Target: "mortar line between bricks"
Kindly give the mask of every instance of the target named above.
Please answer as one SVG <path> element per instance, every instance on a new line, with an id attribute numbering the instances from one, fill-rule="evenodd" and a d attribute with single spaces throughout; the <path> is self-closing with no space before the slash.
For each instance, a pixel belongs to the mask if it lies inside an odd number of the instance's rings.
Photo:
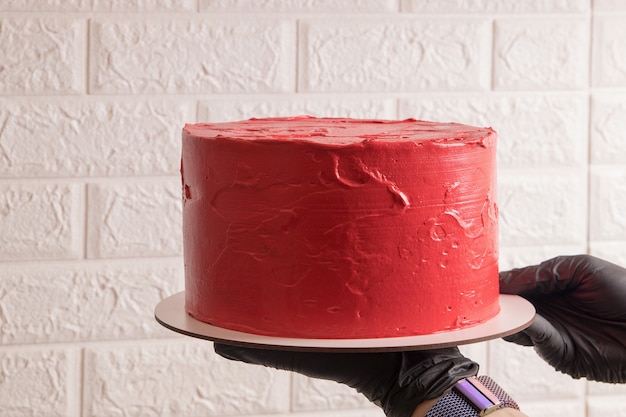
<path id="1" fill-rule="evenodd" d="M 84 86 L 85 96 L 89 96 L 91 94 L 91 90 L 90 86 L 91 82 L 91 75 L 90 77 L 91 69 L 91 47 L 92 27 L 93 13 L 86 17 L 86 23 L 85 60 L 85 67 L 84 69 L 85 73 L 85 77 Z"/>
<path id="2" fill-rule="evenodd" d="M 335 98 L 339 97 L 356 98 L 368 97 L 381 99 L 388 98 L 413 98 L 418 94 L 422 96 L 462 96 L 483 95 L 487 93 L 498 95 L 520 95 L 524 96 L 543 95 L 553 96 L 592 93 L 626 94 L 626 86 L 591 86 L 586 88 L 570 89 L 537 89 L 531 90 L 497 89 L 481 90 L 477 89 L 459 90 L 418 90 L 405 92 L 401 91 L 320 91 L 252 93 L 245 96 L 247 100 L 269 100 L 292 99 Z M 243 96 L 238 93 L 170 93 L 164 92 L 162 93 L 143 93 L 133 94 L 127 93 L 105 94 L 100 93 L 83 95 L 79 94 L 47 95 L 1 95 L 0 100 L 18 103 L 28 103 L 39 102 L 43 104 L 50 103 L 82 101 L 88 103 L 101 102 L 112 103 L 133 101 L 138 103 L 156 100 L 185 100 L 190 101 L 241 100 Z"/>
<path id="3" fill-rule="evenodd" d="M 77 393 L 79 397 L 78 404 L 78 412 L 77 416 L 79 417 L 83 416 L 83 409 L 85 404 L 84 391 L 86 385 L 85 382 L 86 381 L 85 374 L 85 361 L 86 363 L 85 352 L 81 347 L 80 352 L 80 365 L 79 374 L 78 378 L 80 382 Z"/>
<path id="4" fill-rule="evenodd" d="M 263 92 L 246 94 L 246 100 L 264 100 L 283 99 L 327 97 L 332 98 L 342 97 L 353 98 L 369 97 L 376 98 L 390 98 L 394 97 L 411 98 L 418 94 L 422 96 L 460 96 L 483 95 L 489 93 L 500 95 L 522 95 L 526 96 L 539 95 L 565 95 L 590 93 L 606 93 L 615 94 L 626 93 L 626 86 L 591 86 L 586 88 L 570 89 L 526 89 L 522 90 L 506 89 L 483 90 L 479 89 L 455 90 L 419 90 L 403 92 L 398 91 L 325 91 L 283 92 Z M 50 102 L 83 101 L 87 103 L 102 102 L 142 102 L 165 99 L 170 100 L 207 101 L 216 100 L 241 100 L 243 96 L 239 93 L 171 93 L 163 92 L 161 93 L 140 93 L 136 94 L 124 93 L 106 94 L 102 93 L 92 94 L 67 94 L 57 95 L 43 94 L 21 95 L 0 95 L 0 100 L 5 101 L 32 103 L 39 100 L 43 104 Z"/>
<path id="5" fill-rule="evenodd" d="M 73 396 L 72 407 L 70 410 L 74 416 L 79 417 L 82 415 L 82 411 L 83 397 L 82 392 L 84 385 L 84 356 L 83 349 L 76 347 L 76 351 L 74 361 L 74 372 L 75 374 L 73 380 L 74 382 L 69 390 L 69 395 Z"/>
<path id="6" fill-rule="evenodd" d="M 268 18 L 295 18 L 303 16 L 319 19 L 330 17 L 336 17 L 338 13 L 352 13 L 359 18 L 368 19 L 393 18 L 415 20 L 422 20 L 454 18 L 463 19 L 479 19 L 483 17 L 495 16 L 499 18 L 550 18 L 557 16 L 564 18 L 572 18 L 579 17 L 593 13 L 603 16 L 611 16 L 622 17 L 626 16 L 626 10 L 599 10 L 565 11 L 512 12 L 484 11 L 469 11 L 435 12 L 411 11 L 401 10 L 398 5 L 392 10 L 357 11 L 345 9 L 318 11 L 308 9 L 288 11 L 243 11 L 235 9 L 227 10 L 214 10 L 200 11 L 199 2 L 192 10 L 157 10 L 153 11 L 139 10 L 100 11 L 91 9 L 87 10 L 10 10 L 2 11 L 5 16 L 10 18 L 21 17 L 32 18 L 39 17 L 43 14 L 55 17 L 62 16 L 86 16 L 110 19 L 121 18 L 133 19 L 156 18 L 167 18 L 173 16 L 178 19 L 182 18 L 199 19 L 214 18 L 217 22 L 223 17 L 234 19 L 240 17 L 245 19 Z"/>
<path id="7" fill-rule="evenodd" d="M 94 176 L 90 177 L 84 176 L 51 176 L 15 177 L 16 178 L 6 177 L 0 178 L 0 186 L 4 185 L 19 184 L 30 184 L 28 183 L 44 184 L 62 182 L 62 183 L 85 184 L 98 183 L 103 184 L 120 182 L 127 183 L 132 183 L 136 181 L 140 182 L 144 181 L 157 182 L 167 180 L 180 179 L 179 172 L 168 174 L 157 174 L 153 175 L 147 174 L 138 175 L 128 174 L 123 174 L 116 176 Z"/>
<path id="8" fill-rule="evenodd" d="M 83 238 L 82 247 L 82 260 L 88 259 L 88 240 L 89 236 L 88 232 L 89 228 L 89 209 L 88 211 L 89 204 L 89 200 L 88 191 L 89 189 L 87 181 L 83 185 L 83 194 L 82 201 L 83 205 L 82 228 L 82 240 Z"/>
<path id="9" fill-rule="evenodd" d="M 38 352 L 50 350 L 63 350 L 70 351 L 76 349 L 81 350 L 81 356 L 84 357 L 84 350 L 91 348 L 135 348 L 139 345 L 144 344 L 148 344 L 151 346 L 166 345 L 172 343 L 178 343 L 182 344 L 188 342 L 211 345 L 211 341 L 189 337 L 172 332 L 172 336 L 167 337 L 163 336 L 126 339 L 111 339 L 87 341 L 70 341 L 48 342 L 27 342 L 16 344 L 6 344 L 0 345 L 0 354 L 15 352 Z M 156 326 L 158 324 L 155 319 Z"/>
<path id="10" fill-rule="evenodd" d="M 586 131 L 587 143 L 586 174 L 586 222 L 585 226 L 586 240 L 586 253 L 590 253 L 591 249 L 591 205 L 592 190 L 591 183 L 592 177 L 591 173 L 592 161 L 592 103 L 592 97 L 593 91 L 592 87 L 593 75 L 593 56 L 594 12 L 592 8 L 589 18 L 588 26 L 589 34 L 588 38 L 589 42 L 587 46 L 588 47 L 587 88 L 587 133 Z"/>
<path id="11" fill-rule="evenodd" d="M 182 253 L 179 255 L 150 256 L 139 257 L 141 256 L 127 257 L 87 258 L 63 259 L 36 259 L 36 263 L 31 259 L 27 259 L 15 261 L 0 261 L 0 268 L 5 267 L 27 267 L 40 268 L 71 265 L 80 266 L 86 266 L 91 265 L 95 267 L 100 266 L 99 264 L 103 264 L 111 266 L 124 265 L 132 264 L 137 265 L 149 264 L 157 262 L 166 264 L 174 262 L 182 262 Z"/>

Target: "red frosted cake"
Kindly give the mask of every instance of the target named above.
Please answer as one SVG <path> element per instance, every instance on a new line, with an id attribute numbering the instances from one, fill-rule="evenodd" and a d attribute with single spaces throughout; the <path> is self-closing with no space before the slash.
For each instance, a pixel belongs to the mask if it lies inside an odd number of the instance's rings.
<path id="1" fill-rule="evenodd" d="M 496 134 L 492 129 L 412 120 L 393 121 L 303 117 L 255 119 L 240 122 L 186 125 L 183 132 L 182 156 L 184 257 L 185 267 L 185 308 L 193 318 L 219 327 L 256 334 L 302 338 L 371 338 L 419 335 L 468 327 L 494 317 L 499 312 L 496 186 Z"/>

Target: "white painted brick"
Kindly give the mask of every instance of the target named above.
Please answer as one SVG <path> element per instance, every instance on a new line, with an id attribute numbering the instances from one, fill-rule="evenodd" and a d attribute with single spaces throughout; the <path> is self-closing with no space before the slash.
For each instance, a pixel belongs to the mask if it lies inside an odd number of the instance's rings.
<path id="1" fill-rule="evenodd" d="M 306 0 L 269 0 L 261 2 L 257 0 L 199 0 L 199 8 L 201 12 L 253 12 L 274 13 L 278 12 L 327 13 L 358 13 L 387 12 L 396 11 L 397 7 L 395 0 L 318 0 L 314 1 Z"/>
<path id="2" fill-rule="evenodd" d="M 3 0 L 0 4 L 0 11 L 41 12 L 65 12 L 72 11 L 87 12 L 92 10 L 99 12 L 194 12 L 196 9 L 196 0 L 135 0 L 131 1 L 123 0 Z"/>
<path id="3" fill-rule="evenodd" d="M 500 94 L 492 95 L 474 95 L 462 95 L 428 96 L 417 99 L 401 99 L 399 103 L 399 118 L 413 117 L 417 119 L 464 123 L 472 125 L 493 127 L 498 132 L 498 168 L 572 167 L 586 164 L 588 147 L 587 130 L 588 98 L 581 94 L 518 94 L 514 96 Z"/>
<path id="4" fill-rule="evenodd" d="M 557 397 L 552 400 L 539 401 L 527 400 L 520 401 L 520 408 L 527 416 L 534 417 L 587 417 L 585 403 L 583 399 L 571 399 L 561 400 Z M 609 415 L 603 417 L 608 417 Z"/>
<path id="5" fill-rule="evenodd" d="M 110 261 L 68 264 L 60 263 L 34 264 L 0 264 L 2 283 L 0 298 L 2 305 L 0 312 L 0 344 L 14 344 L 114 340 L 161 336 L 174 337 L 174 333 L 160 326 L 154 319 L 154 308 L 164 298 L 182 290 L 184 280 L 182 259 L 164 259 L 126 263 Z"/>
<path id="6" fill-rule="evenodd" d="M 90 36 L 91 41 L 90 58 L 90 92 L 103 94 L 126 93 L 221 93 L 230 92 L 241 93 L 293 91 L 295 84 L 295 23 L 286 20 L 250 19 L 231 20 L 214 18 L 155 18 L 138 19 L 99 18 L 92 21 Z"/>
<path id="7" fill-rule="evenodd" d="M 593 381 L 588 381 L 588 387 L 587 392 L 591 395 L 612 395 L 617 395 L 622 394 L 626 397 L 626 384 L 620 384 L 604 383 Z"/>
<path id="8" fill-rule="evenodd" d="M 494 40 L 494 88 L 501 90 L 550 89 L 581 89 L 586 87 L 588 74 L 588 54 L 590 38 L 588 20 L 584 18 L 544 18 L 522 19 L 503 18 L 496 20 Z"/>
<path id="9" fill-rule="evenodd" d="M 159 343 L 153 342 L 124 346 L 86 348 L 85 357 L 83 406 L 83 415 L 97 417 L 124 416 L 128 417 L 153 415 L 164 416 L 212 416 L 261 414 L 285 412 L 289 411 L 289 373 L 227 360 L 214 354 L 212 344 L 206 341 L 192 342 L 186 340 L 179 342 Z"/>
<path id="10" fill-rule="evenodd" d="M 591 159 L 592 163 L 600 164 L 605 163 L 617 163 L 626 164 L 626 125 L 623 120 L 626 120 L 626 99 L 623 94 L 601 93 L 592 95 L 591 130 Z"/>
<path id="11" fill-rule="evenodd" d="M 81 220 L 84 216 L 84 188 L 78 184 L 34 183 L 18 183 L 0 184 L 0 255 L 0 261 L 43 259 L 76 259 L 83 255 L 83 225 Z"/>
<path id="12" fill-rule="evenodd" d="M 0 80 L 0 94 L 6 95 L 15 94 L 76 94 L 84 91 L 84 75 L 86 64 L 84 55 L 86 34 L 86 24 L 84 19 L 60 17 L 2 18 L 0 20 L 0 46 L 1 75 Z"/>
<path id="13" fill-rule="evenodd" d="M 622 0 L 593 0 L 593 7 L 594 11 L 598 11 L 602 12 L 607 11 L 626 11 L 626 3 Z"/>
<path id="14" fill-rule="evenodd" d="M 348 386 L 332 381 L 308 378 L 298 374 L 294 374 L 292 385 L 292 411 L 339 410 L 355 408 L 377 408 L 364 396 Z"/>
<path id="15" fill-rule="evenodd" d="M 498 195 L 500 238 L 500 243 L 504 246 L 537 245 L 583 245 L 586 239 L 586 218 L 587 196 L 586 179 L 584 170 L 571 170 L 499 171 Z"/>
<path id="16" fill-rule="evenodd" d="M 297 95 L 288 98 L 259 100 L 245 99 L 218 99 L 207 101 L 201 101 L 198 106 L 198 120 L 214 122 L 242 120 L 254 117 L 285 117 L 305 114 L 320 117 L 342 117 L 363 118 L 396 119 L 396 104 L 394 99 L 387 98 L 351 97 L 342 96 L 323 98 Z"/>
<path id="17" fill-rule="evenodd" d="M 521 346 L 501 340 L 490 341 L 490 376 L 515 399 L 521 403 L 526 400 L 536 401 L 541 400 L 566 400 L 583 401 L 585 396 L 585 380 L 576 380 L 555 370 L 538 356 L 532 347 Z"/>
<path id="18" fill-rule="evenodd" d="M 76 378 L 75 360 L 73 352 L 59 349 L 11 349 L 1 348 L 0 353 L 0 415 L 14 417 L 51 416 L 49 417 L 69 417 L 77 415 L 74 409 L 75 405 L 71 392 L 71 381 Z"/>
<path id="19" fill-rule="evenodd" d="M 595 16 L 593 24 L 593 47 L 592 70 L 592 84 L 599 87 L 626 86 L 626 14 L 615 14 L 608 16 Z"/>
<path id="20" fill-rule="evenodd" d="M 92 0 L 5 0 L 0 3 L 0 11 L 14 11 L 27 12 L 31 11 L 44 12 L 57 12 L 62 11 L 66 12 L 73 11 L 90 11 Z"/>
<path id="21" fill-rule="evenodd" d="M 489 13 L 572 13 L 589 11 L 589 0 L 526 0 L 522 1 L 490 0 L 471 1 L 463 0 L 401 0 L 401 6 L 403 11 L 418 13 L 461 13 L 466 12 Z"/>
<path id="22" fill-rule="evenodd" d="M 173 256 L 182 254 L 182 210 L 180 177 L 165 177 L 131 182 L 99 183 L 88 184 L 88 236 L 87 241 L 88 257 L 92 258 L 150 256 Z"/>
<path id="23" fill-rule="evenodd" d="M 488 374 L 488 344 L 484 342 L 479 342 L 481 343 L 476 343 L 458 346 L 461 354 L 479 364 L 480 368 L 479 374 Z"/>
<path id="24" fill-rule="evenodd" d="M 604 240 L 626 240 L 626 213 L 624 210 L 626 203 L 626 168 L 617 166 L 592 167 L 591 173 L 590 202 L 590 238 L 597 241 Z"/>
<path id="25" fill-rule="evenodd" d="M 626 246 L 626 239 L 621 241 L 605 242 L 590 242 L 589 254 L 602 258 L 626 268 L 626 251 L 623 250 Z"/>
<path id="26" fill-rule="evenodd" d="M 192 109 L 191 103 L 174 99 L 166 100 L 82 100 L 78 99 L 62 100 L 45 99 L 41 100 L 0 100 L 0 123 L 3 127 L 0 131 L 0 177 L 34 177 L 177 174 L 180 166 L 180 140 L 182 126 L 191 119 Z"/>
<path id="27" fill-rule="evenodd" d="M 191 12 L 195 11 L 196 5 L 196 0 L 135 0 L 131 1 L 125 0 L 93 0 L 93 7 L 94 11 L 103 12 Z"/>
<path id="28" fill-rule="evenodd" d="M 626 395 L 617 395 L 615 396 L 590 396 L 587 400 L 587 408 L 588 412 L 587 417 L 604 417 L 608 416 L 613 417 L 626 417 Z"/>
<path id="29" fill-rule="evenodd" d="M 483 90 L 488 88 L 489 70 L 491 62 L 491 27 L 488 21 L 483 19 L 457 19 L 449 18 L 424 20 L 390 19 L 367 20 L 363 19 L 342 19 L 310 20 L 302 22 L 300 36 L 299 86 L 301 91 L 318 92 L 382 91 L 459 90 Z"/>

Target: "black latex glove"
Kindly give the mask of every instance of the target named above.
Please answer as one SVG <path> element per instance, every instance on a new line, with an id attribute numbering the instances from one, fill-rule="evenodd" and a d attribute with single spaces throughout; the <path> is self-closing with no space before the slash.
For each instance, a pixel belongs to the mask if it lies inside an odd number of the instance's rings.
<path id="1" fill-rule="evenodd" d="M 532 346 L 542 358 L 556 369 L 573 377 L 605 382 L 626 383 L 626 269 L 597 258 L 586 255 L 556 257 L 538 265 L 500 272 L 500 293 L 518 294 L 529 300 L 537 310 L 536 321 L 528 329 L 504 339 L 521 345 Z"/>
<path id="2" fill-rule="evenodd" d="M 463 378 L 476 375 L 478 368 L 477 364 L 462 356 L 456 347 L 434 350 L 375 353 L 329 353 L 281 351 L 245 348 L 215 343 L 215 351 L 220 355 L 229 359 L 295 372 L 314 378 L 332 380 L 350 386 L 367 397 L 372 402 L 382 408 L 387 416 L 396 417 L 410 417 L 417 405 L 423 401 L 440 396 L 444 391 Z"/>

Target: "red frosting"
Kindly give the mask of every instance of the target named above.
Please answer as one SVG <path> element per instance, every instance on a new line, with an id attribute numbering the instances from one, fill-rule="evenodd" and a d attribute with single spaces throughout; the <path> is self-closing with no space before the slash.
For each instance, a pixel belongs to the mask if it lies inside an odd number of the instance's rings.
<path id="1" fill-rule="evenodd" d="M 499 312 L 495 144 L 497 135 L 492 129 L 411 120 L 393 121 L 316 118 L 304 116 L 291 118 L 252 119 L 243 122 L 187 125 L 184 129 L 182 153 L 184 254 L 186 285 L 186 310 L 196 319 L 224 328 L 265 335 L 308 338 L 366 338 L 417 335 L 467 327 L 489 319 Z"/>

